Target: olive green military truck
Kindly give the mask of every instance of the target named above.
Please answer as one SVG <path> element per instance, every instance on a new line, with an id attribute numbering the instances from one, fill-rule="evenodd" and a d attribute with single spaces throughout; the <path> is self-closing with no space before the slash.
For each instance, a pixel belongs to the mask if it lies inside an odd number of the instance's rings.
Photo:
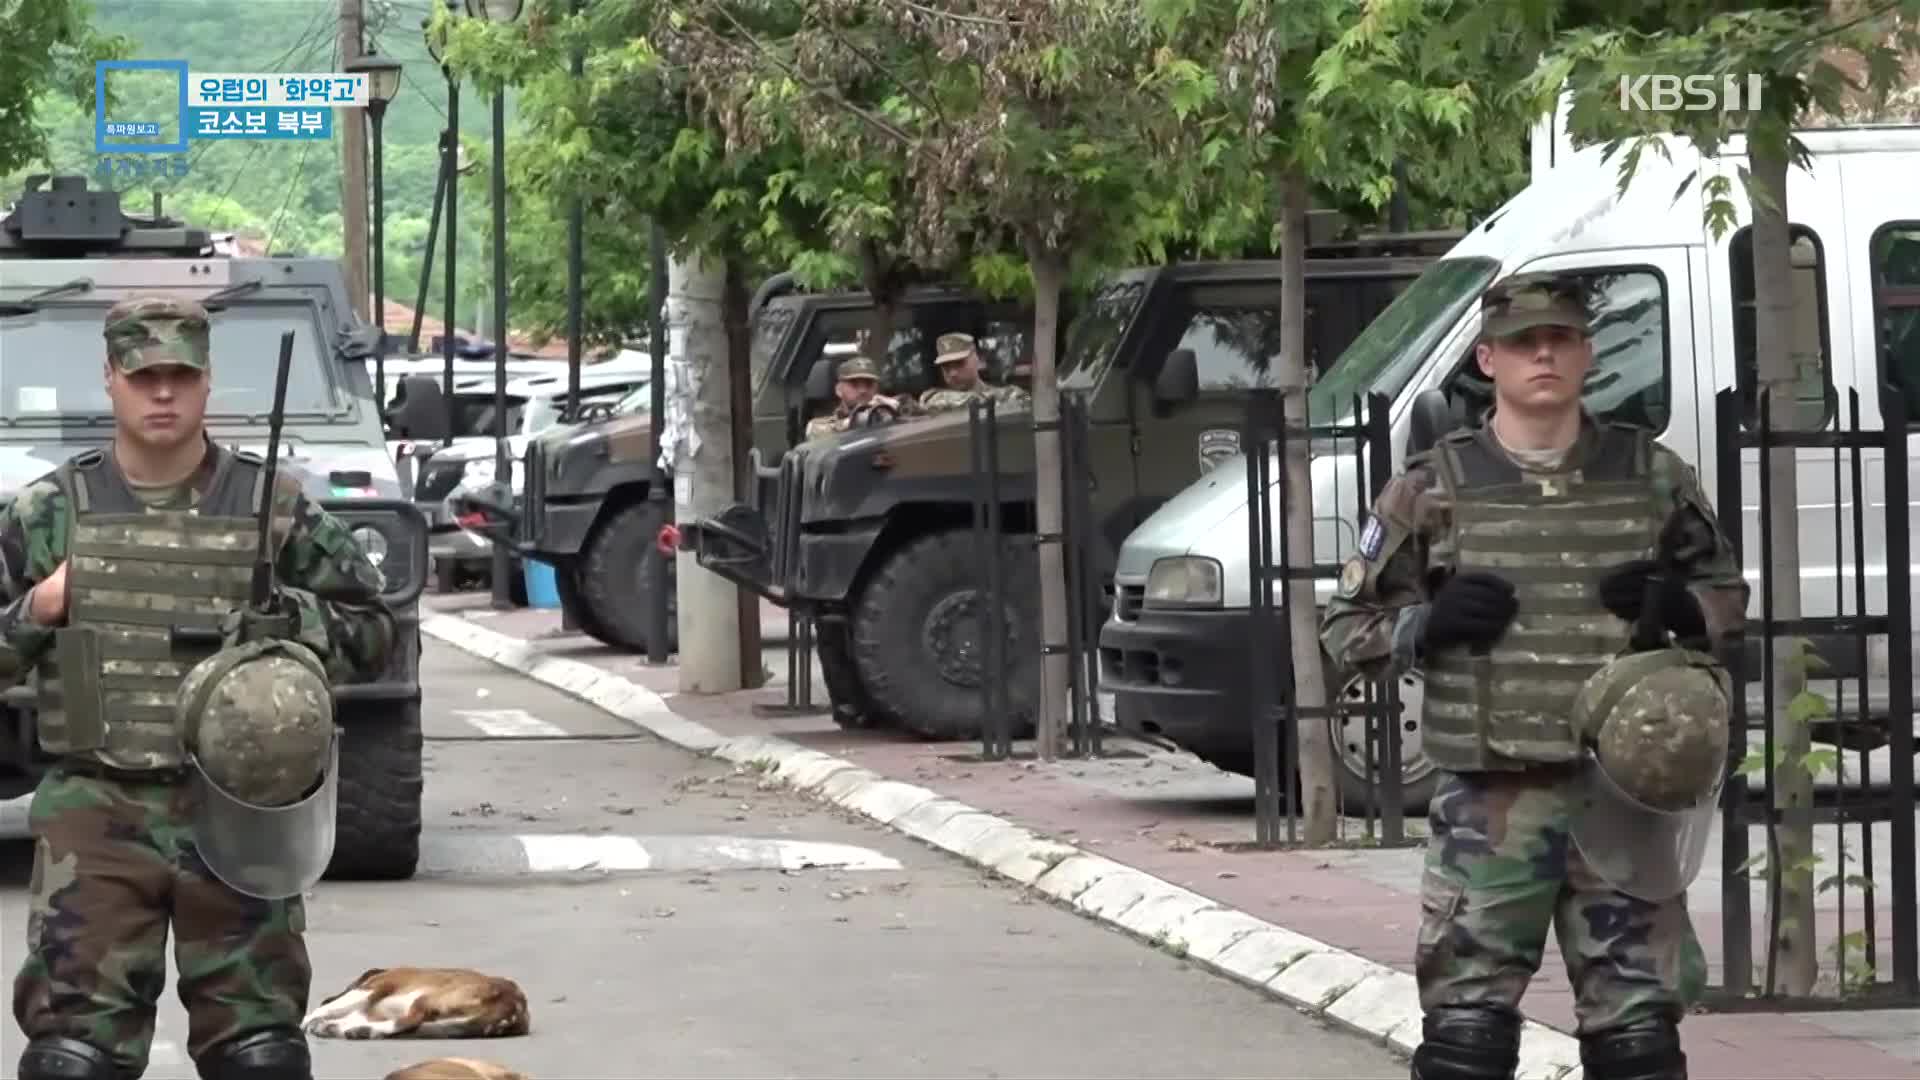
<path id="1" fill-rule="evenodd" d="M 823 673 L 840 724 L 895 726 L 936 739 L 974 738 L 981 731 L 982 590 L 971 528 L 974 484 L 969 414 L 964 409 L 849 431 L 792 447 L 760 499 L 682 526 L 683 541 L 703 566 L 814 620 Z M 1232 261 L 1134 269 L 1107 279 L 1069 321 L 1059 353 L 1061 393 L 1083 394 L 1088 404 L 1088 475 L 1073 479 L 1090 490 L 1095 581 L 1110 582 L 1116 550 L 1138 521 L 1215 465 L 1237 454 L 1249 388 L 1273 380 L 1280 350 L 1280 264 L 1276 261 Z M 1400 234 L 1310 248 L 1306 265 L 1309 350 L 1316 369 L 1324 368 L 1457 236 L 1450 234 Z M 1038 696 L 1040 587 L 1032 539 L 1035 480 L 1032 418 L 1025 407 L 1000 408 L 997 444 L 1006 596 L 1006 679 L 1014 738 L 1030 734 Z M 931 364 L 915 371 L 889 370 L 882 392 L 931 385 Z"/>
<path id="2" fill-rule="evenodd" d="M 637 651 L 646 650 L 653 563 L 663 557 L 656 545 L 661 526 L 671 521 L 672 498 L 648 501 L 653 478 L 650 408 L 586 412 L 579 422 L 559 424 L 534 437 L 519 464 L 522 493 L 511 508 L 500 504 L 502 492 L 477 492 L 455 498 L 465 526 L 491 541 L 507 543 L 522 556 L 554 565 L 562 603 L 582 630 L 603 643 Z M 801 434 L 806 420 L 834 407 L 834 365 L 862 348 L 862 338 L 874 325 L 873 303 L 865 291 L 793 292 L 791 274 L 771 278 L 750 301 L 753 331 L 750 353 L 754 395 L 753 445 L 756 459 L 777 459 Z M 1022 356 L 1030 314 L 1018 304 L 991 302 L 966 289 L 941 284 L 906 288 L 896 302 L 893 333 L 887 345 L 887 385 L 894 390 L 927 388 L 936 338 L 952 330 L 975 334 L 996 376 L 1012 370 Z M 669 594 L 669 652 L 677 646 L 675 604 Z M 673 563 L 668 561 L 668 585 L 673 588 Z"/>
<path id="3" fill-rule="evenodd" d="M 339 262 L 323 258 L 232 257 L 216 253 L 208 232 L 173 220 L 128 216 L 113 191 L 88 191 L 84 176 L 36 176 L 0 224 L 0 502 L 70 457 L 110 442 L 114 424 L 102 381 L 104 313 L 132 293 L 155 290 L 189 296 L 208 306 L 217 375 L 206 419 L 210 436 L 219 443 L 263 455 L 272 411 L 279 337 L 296 331 L 294 360 L 288 375 L 279 468 L 301 479 L 306 495 L 346 522 L 382 575 L 400 633 L 387 670 L 374 679 L 335 687 L 342 729 L 337 846 L 328 874 L 335 878 L 398 879 L 412 876 L 418 859 L 423 785 L 418 600 L 426 568 L 426 522 L 402 493 L 394 462 L 388 455 L 372 385 L 374 330 L 356 319 Z M 47 764 L 36 739 L 36 691 L 30 677 L 0 696 L 0 800 L 27 798 Z M 422 430 L 439 430 L 445 419 L 417 418 Z"/>

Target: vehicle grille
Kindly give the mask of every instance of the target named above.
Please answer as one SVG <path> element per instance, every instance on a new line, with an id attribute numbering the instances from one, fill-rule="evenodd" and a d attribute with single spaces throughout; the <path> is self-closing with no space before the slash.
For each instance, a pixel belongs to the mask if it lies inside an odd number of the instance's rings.
<path id="1" fill-rule="evenodd" d="M 792 451 L 783 456 L 779 477 L 771 494 L 770 509 L 762 511 L 768 534 L 770 581 L 789 592 L 796 583 L 791 577 L 797 572 L 801 515 L 804 496 L 805 456 L 802 451 Z"/>
<path id="2" fill-rule="evenodd" d="M 464 475 L 465 461 L 437 462 L 430 459 L 424 466 L 416 484 L 416 500 L 437 503 L 451 493 L 458 485 Z"/>
<path id="3" fill-rule="evenodd" d="M 536 545 L 543 533 L 548 478 L 546 471 L 545 450 L 538 441 L 531 441 L 523 458 L 523 492 L 520 501 L 520 516 L 515 539 L 520 543 Z"/>

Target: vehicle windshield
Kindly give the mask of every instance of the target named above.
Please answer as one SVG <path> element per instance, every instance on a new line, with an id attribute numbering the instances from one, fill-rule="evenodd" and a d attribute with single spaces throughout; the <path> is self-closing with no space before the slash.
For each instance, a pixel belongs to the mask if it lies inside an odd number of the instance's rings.
<path id="1" fill-rule="evenodd" d="M 1438 342 L 1453 328 L 1462 312 L 1475 301 L 1498 270 L 1498 261 L 1485 257 L 1443 259 L 1434 263 L 1370 323 L 1308 392 L 1308 420 L 1314 426 L 1352 423 L 1356 397 L 1377 392 L 1394 400 Z"/>
<path id="2" fill-rule="evenodd" d="M 1146 290 L 1144 281 L 1131 280 L 1110 283 L 1099 289 L 1069 325 L 1064 356 L 1060 358 L 1057 378 L 1062 389 L 1087 388 L 1097 385 L 1117 352 L 1117 345 L 1142 304 Z"/>
<path id="3" fill-rule="evenodd" d="M 774 352 L 797 316 L 798 308 L 792 304 L 781 304 L 776 300 L 767 304 L 754 316 L 750 349 L 750 372 L 753 382 L 755 401 L 759 401 L 766 388 L 770 376 Z"/>
<path id="4" fill-rule="evenodd" d="M 207 417 L 212 420 L 241 419 L 264 423 L 271 412 L 280 335 L 289 329 L 296 332 L 294 356 L 287 380 L 285 407 L 287 415 L 330 415 L 342 410 L 330 368 L 333 341 L 321 332 L 313 304 L 264 301 L 235 301 L 213 317 L 210 338 L 213 366 Z M 103 380 L 104 355 L 103 324 L 109 304 L 47 302 L 37 312 L 0 319 L 0 421 L 31 425 L 81 417 L 110 417 L 113 410 Z"/>

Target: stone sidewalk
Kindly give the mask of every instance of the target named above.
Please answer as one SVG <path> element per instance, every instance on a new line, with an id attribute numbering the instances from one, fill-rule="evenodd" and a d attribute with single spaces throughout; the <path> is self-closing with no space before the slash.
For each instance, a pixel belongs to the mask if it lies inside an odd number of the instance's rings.
<path id="1" fill-rule="evenodd" d="M 761 690 L 710 696 L 678 695 L 676 671 L 560 631 L 557 612 L 528 610 L 491 612 L 483 596 L 430 597 L 432 610 L 461 616 L 500 635 L 530 643 L 540 654 L 585 663 L 651 691 L 676 715 L 725 736 L 774 736 L 993 814 L 1043 836 L 1131 867 L 1229 908 L 1402 972 L 1409 972 L 1420 869 L 1420 849 L 1367 844 L 1362 822 L 1347 821 L 1349 847 L 1271 852 L 1253 848 L 1252 784 L 1184 755 L 1114 737 L 1102 759 L 1020 760 L 981 763 L 978 743 L 928 743 L 889 733 L 842 731 L 825 714 L 767 715 L 754 707 L 785 701 L 784 612 L 765 608 L 766 663 L 776 678 Z M 1699 1013 L 1686 1022 L 1686 1043 L 1693 1080 L 1920 1078 L 1920 1009 L 1812 1013 Z M 1572 994 L 1552 948 L 1526 1000 L 1529 1017 L 1561 1031 L 1573 1030 Z M 1708 852 L 1707 867 L 1690 895 L 1695 919 L 1717 976 L 1721 893 L 1717 851 Z M 1765 893 L 1752 891 L 1757 941 L 1764 941 Z M 1884 959 L 1891 915 L 1883 907 L 1876 921 Z M 1823 911 L 1821 941 L 1833 941 L 1837 914 Z M 1850 898 L 1847 930 L 1859 929 L 1858 901 Z M 824 681 L 815 673 L 814 700 L 824 706 Z M 1885 826 L 1876 830 L 1876 851 L 1886 851 Z M 1874 877 L 1886 877 L 1883 858 Z M 1765 847 L 1756 831 L 1754 851 Z"/>

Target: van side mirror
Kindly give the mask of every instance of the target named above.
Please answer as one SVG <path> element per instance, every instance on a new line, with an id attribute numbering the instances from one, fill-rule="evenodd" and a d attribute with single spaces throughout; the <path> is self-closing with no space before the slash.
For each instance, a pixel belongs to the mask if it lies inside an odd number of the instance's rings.
<path id="1" fill-rule="evenodd" d="M 1169 353 L 1154 378 L 1154 397 L 1162 403 L 1174 404 L 1192 401 L 1199 395 L 1199 382 L 1196 354 L 1193 350 L 1182 348 Z"/>
<path id="2" fill-rule="evenodd" d="M 1459 426 L 1458 418 L 1444 392 L 1436 388 L 1421 391 L 1412 402 L 1405 452 L 1409 455 L 1431 449 L 1440 438 Z"/>
<path id="3" fill-rule="evenodd" d="M 808 404 L 835 398 L 836 364 L 832 357 L 822 356 L 816 360 L 807 377 L 804 392 Z"/>
<path id="4" fill-rule="evenodd" d="M 429 376 L 403 376 L 398 391 L 402 402 L 388 413 L 389 422 L 396 435 L 408 439 L 426 441 L 442 440 L 449 437 L 446 404 L 440 381 Z"/>

